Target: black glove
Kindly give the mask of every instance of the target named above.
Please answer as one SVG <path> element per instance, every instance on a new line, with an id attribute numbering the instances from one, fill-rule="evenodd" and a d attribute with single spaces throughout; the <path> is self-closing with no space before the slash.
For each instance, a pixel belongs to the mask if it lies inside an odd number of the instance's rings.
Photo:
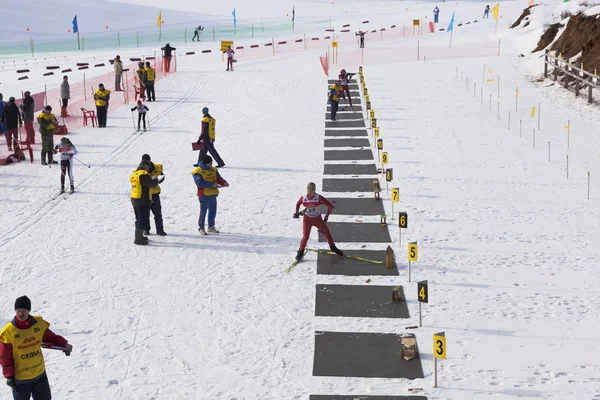
<path id="1" fill-rule="evenodd" d="M 196 144 L 200 145 L 202 141 L 203 140 L 199 139 L 198 140 L 196 143 Z"/>
<path id="2" fill-rule="evenodd" d="M 12 388 L 15 389 L 16 389 L 17 384 L 16 383 L 16 378 L 13 376 L 11 376 L 7 378 L 7 385 Z"/>
<path id="3" fill-rule="evenodd" d="M 326 215 L 323 220 L 324 223 L 327 223 L 328 219 L 328 215 Z"/>
<path id="4" fill-rule="evenodd" d="M 297 212 L 293 214 L 293 218 L 298 219 L 300 214 L 298 213 L 300 212 Z"/>
<path id="5" fill-rule="evenodd" d="M 71 159 L 74 155 L 73 154 L 69 154 L 69 156 Z"/>

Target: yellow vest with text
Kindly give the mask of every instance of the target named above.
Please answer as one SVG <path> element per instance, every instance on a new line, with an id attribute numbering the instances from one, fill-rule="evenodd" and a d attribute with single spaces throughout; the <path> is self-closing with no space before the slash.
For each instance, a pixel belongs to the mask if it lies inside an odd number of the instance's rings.
<path id="1" fill-rule="evenodd" d="M 203 179 L 208 182 L 217 183 L 217 168 L 213 167 L 211 169 L 207 170 L 197 167 L 192 172 L 193 175 L 198 174 L 202 175 Z M 202 188 L 204 194 L 208 196 L 218 195 L 219 192 L 219 188 Z"/>
<path id="2" fill-rule="evenodd" d="M 55 118 L 54 114 L 50 113 L 48 114 L 44 112 L 42 112 L 38 115 L 37 119 L 43 119 L 49 121 L 50 123 L 46 129 L 49 130 L 55 129 L 56 128 L 53 122 L 51 122 L 55 120 Z"/>
<path id="3" fill-rule="evenodd" d="M 202 122 L 208 122 L 209 128 L 209 137 L 211 140 L 215 140 L 216 130 L 216 119 L 207 117 L 208 116 L 204 116 L 201 121 Z"/>
<path id="4" fill-rule="evenodd" d="M 98 97 L 104 97 L 108 96 L 111 92 L 112 91 L 105 89 L 106 90 L 101 90 L 97 89 L 95 93 Z M 107 102 L 106 100 L 101 99 L 97 99 L 95 102 L 96 106 L 100 107 L 105 106 L 106 106 Z"/>
<path id="5" fill-rule="evenodd" d="M 45 372 L 45 364 L 41 348 L 43 337 L 50 324 L 38 316 L 32 316 L 37 322 L 27 329 L 20 329 L 11 323 L 8 323 L 0 332 L 0 342 L 12 345 L 13 353 L 13 362 L 15 370 L 15 376 L 17 380 L 30 380 L 39 376 Z"/>
<path id="6" fill-rule="evenodd" d="M 330 89 L 334 89 L 336 93 L 332 96 L 332 100 L 337 101 L 341 100 L 340 99 L 339 96 L 339 92 L 344 89 L 339 85 L 335 84 L 334 84 L 330 86 Z"/>
<path id="7" fill-rule="evenodd" d="M 142 195 L 142 186 L 140 180 L 140 175 L 146 175 L 149 173 L 144 170 L 135 170 L 130 177 L 130 181 L 132 189 L 131 198 L 136 199 L 141 199 Z M 151 188 L 148 193 L 151 200 L 152 196 L 150 192 Z"/>
<path id="8" fill-rule="evenodd" d="M 148 81 L 154 81 L 155 79 L 155 71 L 152 67 L 148 67 L 144 70 L 147 75 L 146 76 Z"/>
<path id="9" fill-rule="evenodd" d="M 161 175 L 162 175 L 163 164 L 154 164 L 155 168 L 151 173 L 151 176 L 153 176 L 157 177 Z M 161 191 L 160 185 L 155 186 L 157 187 L 151 188 L 150 189 L 150 197 L 154 194 L 159 194 Z"/>

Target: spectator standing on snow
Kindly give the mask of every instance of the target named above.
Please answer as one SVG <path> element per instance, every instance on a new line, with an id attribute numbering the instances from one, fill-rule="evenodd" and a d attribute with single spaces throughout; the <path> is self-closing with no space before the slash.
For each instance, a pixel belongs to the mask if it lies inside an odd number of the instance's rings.
<path id="1" fill-rule="evenodd" d="M 489 19 L 490 6 L 488 5 L 487 4 L 484 10 L 484 13 L 483 18 L 487 18 Z"/>
<path id="2" fill-rule="evenodd" d="M 69 116 L 67 111 L 68 101 L 70 98 L 70 86 L 68 82 L 68 76 L 65 75 L 61 84 L 60 89 L 61 99 L 62 103 L 61 108 L 61 117 L 64 118 Z"/>
<path id="3" fill-rule="evenodd" d="M 143 160 L 130 177 L 130 181 L 132 189 L 131 200 L 135 215 L 135 235 L 134 244 L 139 245 L 148 245 L 148 238 L 144 236 L 144 231 L 150 229 L 150 214 L 151 198 L 150 189 L 156 187 L 165 177 L 152 177 L 149 173 L 151 162 Z"/>
<path id="4" fill-rule="evenodd" d="M 144 65 L 143 61 L 138 63 L 138 68 L 136 71 L 136 75 L 139 85 L 139 97 L 143 99 L 147 98 L 146 97 L 146 74 Z"/>
<path id="5" fill-rule="evenodd" d="M 54 334 L 49 328 L 50 324 L 39 316 L 30 316 L 31 302 L 27 296 L 21 296 L 15 300 L 15 316 L 0 332 L 0 363 L 2 367 L 4 376 L 7 380 L 7 385 L 11 386 L 14 400 L 29 400 L 33 394 L 33 400 L 51 400 L 51 391 L 47 375 L 42 349 L 42 345 L 57 346 L 63 348 L 66 355 L 70 355 L 72 347 L 64 337 Z"/>
<path id="6" fill-rule="evenodd" d="M 227 55 L 227 70 L 225 71 L 229 71 L 229 70 L 233 71 L 233 57 L 235 53 L 231 46 L 228 46 L 226 51 L 225 52 Z"/>
<path id="7" fill-rule="evenodd" d="M 193 42 L 197 38 L 199 42 L 200 40 L 200 33 L 205 29 L 201 26 L 197 26 L 194 31 L 194 35 L 192 39 Z"/>
<path id="8" fill-rule="evenodd" d="M 172 55 L 172 51 L 177 49 L 173 47 L 168 43 L 163 47 L 161 49 L 163 52 L 163 63 L 164 71 L 166 72 L 170 72 L 170 68 Z"/>
<path id="9" fill-rule="evenodd" d="M 146 79 L 145 84 L 147 93 L 147 97 L 148 101 L 155 101 L 155 92 L 154 88 L 155 78 L 155 69 L 151 67 L 151 66 L 150 62 L 146 62 L 146 66 L 144 70 L 145 77 Z"/>
<path id="10" fill-rule="evenodd" d="M 138 124 L 137 131 L 140 131 L 140 122 L 144 121 L 143 122 L 143 127 L 144 133 L 146 130 L 146 112 L 149 111 L 148 107 L 144 104 L 143 104 L 142 100 L 138 100 L 137 102 L 137 106 L 135 106 L 130 110 L 133 112 L 137 110 L 138 112 Z"/>
<path id="11" fill-rule="evenodd" d="M 38 115 L 37 120 L 40 128 L 39 128 L 42 139 L 41 160 L 41 165 L 56 164 L 58 163 L 53 160 L 53 146 L 54 148 L 53 136 L 58 122 L 52 112 L 52 106 L 46 106 L 44 110 Z M 46 154 L 48 157 L 48 162 L 46 162 Z"/>
<path id="12" fill-rule="evenodd" d="M 439 14 L 439 8 L 436 6 L 433 11 L 434 17 L 434 23 L 438 23 L 439 21 L 438 22 Z"/>
<path id="13" fill-rule="evenodd" d="M 162 207 L 160 197 L 161 190 L 160 185 L 150 188 L 151 201 L 150 210 L 154 216 L 157 234 L 161 236 L 166 236 L 167 234 L 164 230 L 162 215 Z M 147 153 L 142 156 L 142 161 L 148 161 L 150 164 L 149 172 L 153 179 L 157 179 L 162 176 L 162 180 L 164 181 L 163 166 L 162 164 L 156 164 L 152 162 L 150 157 Z M 145 235 L 149 235 L 151 227 L 149 222 L 149 228 L 143 232 Z"/>
<path id="14" fill-rule="evenodd" d="M 107 113 L 108 105 L 110 98 L 110 90 L 105 89 L 104 85 L 101 82 L 99 85 L 99 89 L 95 91 L 94 98 L 95 102 L 97 111 L 98 127 L 102 128 L 106 128 L 107 118 Z"/>
<path id="15" fill-rule="evenodd" d="M 207 232 L 212 233 L 220 233 L 215 227 L 215 222 L 217 210 L 217 197 L 219 193 L 219 187 L 228 187 L 229 185 L 220 175 L 216 167 L 211 166 L 213 161 L 211 157 L 207 155 L 199 162 L 198 167 L 191 172 L 198 189 L 197 193 L 200 204 L 200 214 L 198 222 L 199 226 L 198 232 L 202 235 L 207 235 Z M 205 220 L 208 213 L 208 231 L 205 230 Z"/>
<path id="16" fill-rule="evenodd" d="M 4 108 L 6 104 L 3 100 L 3 95 L 4 94 L 0 93 L 0 133 L 6 133 L 6 128 L 2 122 L 1 121 L 1 117 L 3 113 Z M 7 143 L 8 145 L 8 140 Z"/>
<path id="17" fill-rule="evenodd" d="M 30 144 L 35 144 L 35 131 L 33 125 L 35 105 L 35 101 L 31 95 L 29 91 L 25 91 L 23 100 L 20 106 L 22 113 L 22 118 L 27 138 L 27 142 Z"/>
<path id="18" fill-rule="evenodd" d="M 15 156 L 19 157 L 18 140 L 18 128 L 23 124 L 19 108 L 15 102 L 15 98 L 10 96 L 9 102 L 5 104 L 1 116 L 1 123 L 6 128 L 5 135 L 9 151 L 13 151 L 13 145 L 14 147 Z"/>
<path id="19" fill-rule="evenodd" d="M 355 34 L 359 37 L 360 43 L 359 47 L 362 48 L 364 48 L 364 44 L 365 32 L 361 31 Z"/>
<path id="20" fill-rule="evenodd" d="M 123 65 L 119 55 L 117 55 L 113 63 L 114 67 L 115 79 L 115 91 L 122 91 L 121 84 L 123 69 Z"/>
<path id="21" fill-rule="evenodd" d="M 340 100 L 339 94 L 343 91 L 343 87 L 341 85 L 341 81 L 339 80 L 329 87 L 329 93 L 328 97 L 331 108 L 331 120 L 336 122 L 336 115 L 338 110 L 339 102 L 339 98 Z"/>
<path id="22" fill-rule="evenodd" d="M 65 193 L 65 187 L 64 189 L 66 175 L 68 174 L 70 182 L 70 193 L 74 192 L 73 164 L 73 157 L 78 154 L 77 149 L 67 137 L 62 137 L 59 144 L 54 147 L 54 154 L 60 153 L 61 179 L 60 178 L 61 183 L 60 194 Z"/>
<path id="23" fill-rule="evenodd" d="M 203 143 L 204 147 L 199 154 L 198 163 L 193 166 L 198 167 L 208 152 L 217 162 L 217 168 L 225 167 L 225 164 L 214 146 L 214 142 L 216 137 L 216 121 L 209 113 L 209 109 L 205 106 L 202 110 L 203 116 L 201 123 L 201 134 L 197 142 L 197 144 Z"/>
<path id="24" fill-rule="evenodd" d="M 332 238 L 329 230 L 326 224 L 329 216 L 335 207 L 327 199 L 316 192 L 316 187 L 315 183 L 311 182 L 307 185 L 307 194 L 300 197 L 296 205 L 296 211 L 293 215 L 293 218 L 299 218 L 301 205 L 305 206 L 303 220 L 303 236 L 296 258 L 297 261 L 301 260 L 304 255 L 307 242 L 309 238 L 312 227 L 316 227 L 319 231 L 326 239 L 332 251 L 340 256 L 345 254 L 337 248 Z M 324 220 L 321 216 L 321 205 L 327 206 L 327 210 Z"/>

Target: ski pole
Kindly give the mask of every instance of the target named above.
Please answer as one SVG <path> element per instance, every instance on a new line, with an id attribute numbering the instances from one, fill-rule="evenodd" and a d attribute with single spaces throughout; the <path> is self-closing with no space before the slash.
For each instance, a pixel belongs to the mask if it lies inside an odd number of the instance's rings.
<path id="1" fill-rule="evenodd" d="M 148 121 L 148 130 L 151 131 L 150 121 L 149 110 L 148 112 L 148 116 L 147 121 L 148 119 L 147 123 Z"/>
<path id="2" fill-rule="evenodd" d="M 131 114 L 132 116 L 132 122 L 134 130 L 135 133 L 136 130 L 135 125 L 135 121 L 134 112 L 133 110 Z"/>
<path id="3" fill-rule="evenodd" d="M 77 160 L 77 161 L 85 166 L 87 166 L 89 169 L 90 167 L 91 166 L 81 161 L 77 158 L 75 157 L 71 157 L 76 160 Z"/>
<path id="4" fill-rule="evenodd" d="M 71 351 L 64 346 L 50 345 L 46 344 L 42 344 L 42 348 L 46 349 L 59 350 L 64 352 L 66 356 L 70 356 L 71 352 Z"/>

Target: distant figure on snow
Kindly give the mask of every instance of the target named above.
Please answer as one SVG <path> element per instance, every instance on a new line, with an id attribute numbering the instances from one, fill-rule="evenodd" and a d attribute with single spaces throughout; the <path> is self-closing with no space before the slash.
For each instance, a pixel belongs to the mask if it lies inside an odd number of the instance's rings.
<path id="1" fill-rule="evenodd" d="M 123 70 L 123 65 L 119 55 L 118 54 L 114 60 L 115 85 L 115 91 L 122 91 L 121 85 L 121 81 Z"/>
<path id="2" fill-rule="evenodd" d="M 214 142 L 216 138 L 216 120 L 209 114 L 209 110 L 207 107 L 203 107 L 202 111 L 203 117 L 201 121 L 201 134 L 197 142 L 199 144 L 203 143 L 204 147 L 199 153 L 198 163 L 193 166 L 199 167 L 208 152 L 218 163 L 216 167 L 221 168 L 225 166 L 225 164 L 214 146 Z"/>
<path id="3" fill-rule="evenodd" d="M 436 6 L 433 11 L 434 17 L 434 23 L 438 23 L 439 21 L 439 8 Z"/>
<path id="4" fill-rule="evenodd" d="M 483 18 L 487 18 L 489 19 L 490 6 L 488 5 L 486 5 L 484 12 Z"/>
<path id="5" fill-rule="evenodd" d="M 172 55 L 172 51 L 177 49 L 173 47 L 168 43 L 163 47 L 161 49 L 163 52 L 163 63 L 164 71 L 166 72 L 170 72 L 170 68 Z"/>
<path id="6" fill-rule="evenodd" d="M 63 76 L 63 82 L 61 83 L 60 90 L 62 104 L 61 107 L 61 118 L 65 118 L 69 116 L 67 111 L 68 101 L 70 98 L 70 86 L 68 82 L 68 76 L 64 75 L 66 76 Z"/>
<path id="7" fill-rule="evenodd" d="M 201 32 L 205 29 L 201 26 L 197 26 L 194 31 L 194 35 L 192 39 L 193 42 L 197 38 L 199 42 L 200 40 L 200 36 Z"/>
<path id="8" fill-rule="evenodd" d="M 138 118 L 137 131 L 140 131 L 140 122 L 144 121 L 143 122 L 143 127 L 144 133 L 146 130 L 146 112 L 149 111 L 148 107 L 144 104 L 143 104 L 142 100 L 138 100 L 137 105 L 130 109 L 133 112 L 137 110 L 138 112 Z"/>
<path id="9" fill-rule="evenodd" d="M 361 31 L 360 31 L 355 34 L 355 35 L 359 37 L 360 41 L 360 45 L 359 46 L 360 48 L 364 48 L 364 44 L 365 32 Z"/>
<path id="10" fill-rule="evenodd" d="M 35 131 L 33 125 L 35 105 L 35 101 L 31 95 L 30 91 L 25 91 L 23 100 L 20 106 L 22 113 L 22 117 L 27 138 L 28 144 L 35 144 Z"/>
<path id="11" fill-rule="evenodd" d="M 226 51 L 225 52 L 227 55 L 227 70 L 225 71 L 233 71 L 233 56 L 235 53 L 231 46 L 228 46 Z"/>

